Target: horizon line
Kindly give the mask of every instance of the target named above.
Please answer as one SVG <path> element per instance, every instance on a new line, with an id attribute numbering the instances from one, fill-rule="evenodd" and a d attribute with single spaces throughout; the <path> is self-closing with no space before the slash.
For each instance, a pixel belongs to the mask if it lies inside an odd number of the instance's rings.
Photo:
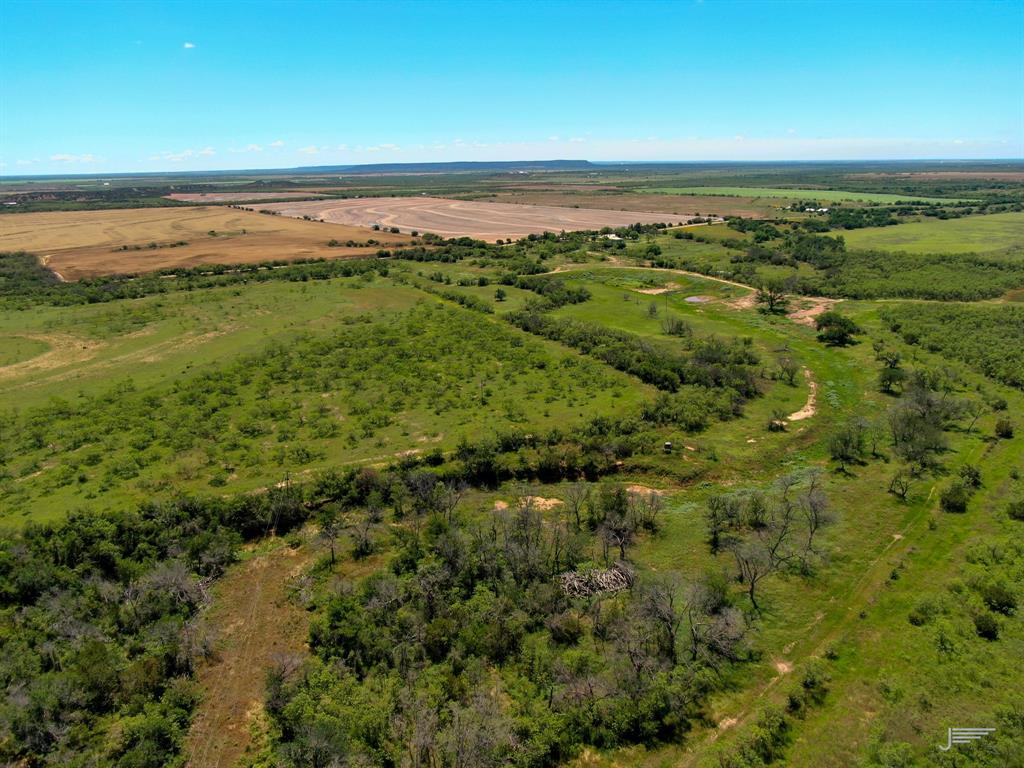
<path id="1" fill-rule="evenodd" d="M 0 179 L 107 178 L 141 176 L 201 176 L 205 174 L 248 174 L 314 171 L 322 169 L 321 173 L 335 173 L 331 169 L 345 170 L 388 166 L 393 167 L 474 165 L 478 166 L 497 165 L 576 163 L 586 163 L 597 166 L 656 165 L 708 165 L 721 164 L 738 165 L 839 164 L 884 163 L 897 164 L 956 163 L 961 164 L 1024 163 L 1024 157 L 951 158 L 947 157 L 923 158 L 880 158 L 864 157 L 853 159 L 849 158 L 753 159 L 732 160 L 728 159 L 677 160 L 661 159 L 631 160 L 591 160 L 584 158 L 567 158 L 547 160 L 530 159 L 516 160 L 461 160 L 358 163 L 341 163 L 318 165 L 245 168 L 211 168 L 203 169 L 118 171 L 106 172 L 27 174 L 10 174 L 0 170 Z"/>

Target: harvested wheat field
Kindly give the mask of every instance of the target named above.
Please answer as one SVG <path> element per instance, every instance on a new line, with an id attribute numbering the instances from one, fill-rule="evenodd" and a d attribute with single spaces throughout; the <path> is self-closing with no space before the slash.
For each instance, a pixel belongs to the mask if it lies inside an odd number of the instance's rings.
<path id="1" fill-rule="evenodd" d="M 287 191 L 277 192 L 269 191 L 267 192 L 237 192 L 225 193 L 221 192 L 201 193 L 174 193 L 163 196 L 167 199 L 184 202 L 211 203 L 255 201 L 264 200 L 299 199 L 322 198 L 323 194 L 313 192 L 293 191 Z"/>
<path id="2" fill-rule="evenodd" d="M 220 206 L 50 212 L 0 216 L 0 252 L 26 251 L 34 254 L 65 281 L 107 274 L 146 272 L 167 268 L 214 264 L 251 263 L 272 260 L 290 260 L 313 257 L 342 258 L 374 253 L 378 248 L 409 243 L 410 237 L 376 232 L 362 228 L 298 220 Z M 327 247 L 331 240 L 363 242 L 373 238 L 381 243 L 356 247 Z"/>
<path id="3" fill-rule="evenodd" d="M 403 232 L 428 232 L 447 237 L 467 236 L 488 241 L 518 237 L 550 231 L 596 230 L 606 226 L 626 226 L 637 222 L 656 223 L 666 221 L 663 213 L 640 212 L 466 201 L 429 197 L 401 197 L 396 198 L 374 198 L 268 204 L 259 208 L 273 210 L 290 217 L 311 217 L 334 223 L 366 227 L 376 224 L 383 228 L 397 227 Z"/>

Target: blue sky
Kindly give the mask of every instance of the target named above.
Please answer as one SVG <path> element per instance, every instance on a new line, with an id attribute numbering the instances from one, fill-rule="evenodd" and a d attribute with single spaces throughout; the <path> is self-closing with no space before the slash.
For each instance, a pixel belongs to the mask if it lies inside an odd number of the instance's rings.
<path id="1" fill-rule="evenodd" d="M 500 159 L 689 160 L 1024 157 L 1024 2 L 671 2 L 366 3 L 358 2 L 27 2 L 0 0 L 0 174 L 77 173 L 282 167 L 343 163 Z"/>

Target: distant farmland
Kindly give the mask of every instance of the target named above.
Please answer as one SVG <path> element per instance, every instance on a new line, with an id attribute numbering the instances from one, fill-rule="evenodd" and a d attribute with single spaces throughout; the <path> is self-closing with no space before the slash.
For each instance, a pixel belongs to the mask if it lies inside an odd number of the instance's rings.
<path id="1" fill-rule="evenodd" d="M 915 253 L 979 253 L 999 251 L 1015 246 L 1024 245 L 1024 212 L 1006 213 L 941 220 L 934 219 L 888 227 L 852 230 L 842 233 L 848 247 L 854 249 L 900 251 Z"/>
<path id="2" fill-rule="evenodd" d="M 646 192 L 664 194 L 739 197 L 763 197 L 834 202 L 848 201 L 886 203 L 912 202 L 941 203 L 970 202 L 965 200 L 882 193 L 871 193 L 813 189 L 796 189 L 753 187 L 712 187 L 664 187 L 647 189 Z"/>
<path id="3" fill-rule="evenodd" d="M 404 234 L 413 231 L 428 232 L 447 237 L 467 236 L 490 241 L 552 231 L 595 230 L 606 226 L 619 227 L 637 223 L 657 223 L 674 219 L 670 214 L 657 213 L 464 201 L 422 196 L 416 197 L 374 198 L 266 204 L 258 207 L 296 218 L 309 217 L 335 223 L 358 227 L 399 228 Z"/>
<path id="4" fill-rule="evenodd" d="M 608 210 L 642 211 L 667 215 L 674 221 L 679 217 L 690 217 L 702 215 L 739 216 L 750 218 L 761 218 L 776 215 L 779 202 L 745 197 L 705 196 L 687 196 L 671 194 L 653 194 L 615 188 L 597 189 L 579 188 L 558 188 L 532 189 L 524 186 L 513 191 L 501 191 L 492 194 L 490 199 L 494 202 L 547 206 L 574 207 Z"/>
<path id="5" fill-rule="evenodd" d="M 269 200 L 321 198 L 325 196 L 319 193 L 296 191 L 289 191 L 271 192 L 254 192 L 250 193 L 238 192 L 183 193 L 174 193 L 166 195 L 167 199 L 178 201 L 203 203 L 235 202 Z"/>
<path id="6" fill-rule="evenodd" d="M 146 272 L 164 268 L 214 264 L 248 263 L 316 257 L 336 258 L 374 253 L 379 247 L 411 242 L 407 236 L 379 233 L 368 229 L 295 220 L 219 206 L 30 213 L 0 217 L 0 252 L 25 251 L 33 253 L 66 280 L 116 273 Z M 363 243 L 372 238 L 382 244 L 356 247 L 327 247 L 331 239 Z"/>

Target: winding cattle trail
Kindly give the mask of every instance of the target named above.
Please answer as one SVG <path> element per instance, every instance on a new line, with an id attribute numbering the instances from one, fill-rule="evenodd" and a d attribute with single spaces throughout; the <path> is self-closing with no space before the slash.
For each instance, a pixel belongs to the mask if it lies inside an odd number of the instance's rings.
<path id="1" fill-rule="evenodd" d="M 816 407 L 817 384 L 808 368 L 804 367 L 803 372 L 809 388 L 807 400 L 804 406 L 799 410 L 791 414 L 787 417 L 788 421 L 798 421 L 810 418 L 816 414 Z"/>

